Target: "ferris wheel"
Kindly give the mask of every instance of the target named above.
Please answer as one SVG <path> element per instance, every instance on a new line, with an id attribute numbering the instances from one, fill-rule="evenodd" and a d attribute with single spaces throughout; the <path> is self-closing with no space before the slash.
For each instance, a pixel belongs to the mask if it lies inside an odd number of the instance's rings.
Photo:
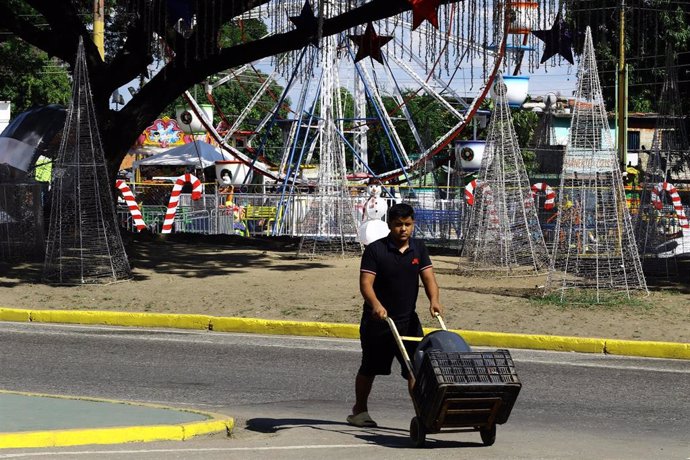
<path id="1" fill-rule="evenodd" d="M 224 149 L 257 172 L 277 181 L 296 180 L 299 168 L 318 162 L 327 154 L 342 160 L 347 171 L 354 176 L 374 178 L 381 182 L 398 183 L 409 179 L 435 156 L 448 148 L 470 123 L 487 96 L 497 73 L 518 72 L 529 30 L 530 10 L 536 3 L 510 3 L 486 0 L 468 0 L 438 7 L 438 29 L 428 21 L 413 25 L 413 14 L 408 12 L 343 33 L 321 38 L 318 44 L 227 71 L 206 83 L 209 102 L 216 102 L 212 94 L 224 85 L 233 85 L 246 93 L 247 104 L 237 113 L 227 114 L 215 107 L 223 120 L 218 126 L 205 118 L 199 102 L 188 92 L 186 98 L 209 132 Z M 243 15 L 240 21 L 263 20 L 269 34 L 280 33 L 295 27 L 288 19 L 299 15 L 309 3 L 302 0 L 272 1 Z M 383 44 L 362 58 L 361 44 L 373 38 Z M 339 14 L 342 1 L 319 2 L 326 7 L 325 16 Z M 251 148 L 239 148 L 233 140 L 242 132 Z"/>

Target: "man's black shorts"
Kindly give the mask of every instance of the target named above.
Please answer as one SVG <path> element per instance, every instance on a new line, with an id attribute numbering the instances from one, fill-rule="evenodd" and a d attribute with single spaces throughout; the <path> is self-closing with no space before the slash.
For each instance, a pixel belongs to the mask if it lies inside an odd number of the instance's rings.
<path id="1" fill-rule="evenodd" d="M 389 326 L 385 321 L 368 320 L 361 322 L 360 329 L 360 339 L 362 350 L 362 361 L 359 370 L 359 374 L 365 376 L 390 375 L 393 359 L 397 358 L 401 366 L 401 375 L 407 380 L 408 372 L 399 349 L 394 339 Z M 413 313 L 409 319 L 402 321 L 396 321 L 396 326 L 400 335 L 422 337 L 423 331 L 417 314 Z M 404 344 L 410 358 L 411 358 L 419 342 L 405 341 Z"/>

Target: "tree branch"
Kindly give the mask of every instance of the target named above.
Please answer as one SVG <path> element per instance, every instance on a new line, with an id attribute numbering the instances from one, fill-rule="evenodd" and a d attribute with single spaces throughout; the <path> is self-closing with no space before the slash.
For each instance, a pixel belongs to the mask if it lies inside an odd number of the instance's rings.
<path id="1" fill-rule="evenodd" d="M 23 40 L 45 51 L 50 55 L 57 56 L 60 49 L 52 39 L 51 32 L 39 29 L 26 19 L 21 16 L 6 2 L 0 2 L 0 26 L 5 28 Z"/>

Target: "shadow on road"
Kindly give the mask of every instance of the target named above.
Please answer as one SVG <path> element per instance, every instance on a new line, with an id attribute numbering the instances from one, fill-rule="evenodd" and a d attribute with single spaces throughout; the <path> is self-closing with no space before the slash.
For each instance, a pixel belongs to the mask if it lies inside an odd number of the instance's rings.
<path id="1" fill-rule="evenodd" d="M 354 427 L 344 422 L 319 419 L 285 418 L 278 419 L 270 418 L 256 418 L 247 420 L 246 430 L 262 433 L 273 434 L 283 430 L 295 428 L 308 428 L 316 430 L 345 434 L 372 444 L 393 448 L 415 448 L 407 430 L 380 426 L 375 428 L 362 428 Z M 450 448 L 469 448 L 484 447 L 481 442 L 465 442 L 450 440 L 443 440 L 433 439 L 433 435 L 426 440 L 425 448 L 429 449 Z"/>

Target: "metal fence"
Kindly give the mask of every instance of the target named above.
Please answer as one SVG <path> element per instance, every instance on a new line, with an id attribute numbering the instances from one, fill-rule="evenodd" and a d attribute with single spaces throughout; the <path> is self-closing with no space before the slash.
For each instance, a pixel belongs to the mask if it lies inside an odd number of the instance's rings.
<path id="1" fill-rule="evenodd" d="M 204 192 L 199 200 L 193 201 L 190 193 L 182 193 L 176 215 L 173 232 L 208 234 L 236 234 L 245 236 L 272 235 L 304 236 L 305 218 L 318 197 L 312 190 L 304 189 L 300 195 L 290 194 L 275 186 L 252 186 L 252 193 L 228 193 L 217 189 L 214 184 L 204 184 Z M 395 189 L 393 197 L 386 198 L 390 207 L 397 199 L 409 203 L 415 210 L 416 236 L 450 246 L 458 244 L 462 237 L 463 218 L 467 215 L 468 206 L 464 198 L 464 189 L 441 187 L 437 189 L 400 187 Z M 173 184 L 145 184 L 132 187 L 148 228 L 155 233 L 160 233 Z M 545 210 L 543 205 L 546 198 L 542 193 L 534 197 L 539 221 L 546 242 L 550 250 L 558 237 L 554 234 L 557 209 Z M 347 205 L 352 207 L 353 219 L 357 222 L 362 221 L 362 210 L 367 199 L 366 187 L 353 187 Z M 137 231 L 125 203 L 120 200 L 118 214 L 122 225 L 133 231 Z M 626 190 L 628 197 L 628 206 L 634 215 L 639 203 L 640 189 Z M 667 220 L 672 220 L 676 217 L 671 206 L 667 206 Z M 689 209 L 686 205 L 686 216 Z M 552 188 L 558 193 L 557 187 Z"/>
<path id="2" fill-rule="evenodd" d="M 0 185 L 0 260 L 16 260 L 43 256 L 45 249 L 45 236 L 44 203 L 47 199 L 45 187 L 38 183 L 8 183 Z"/>
<path id="3" fill-rule="evenodd" d="M 199 200 L 192 201 L 190 193 L 181 193 L 173 228 L 174 232 L 213 234 L 238 234 L 246 236 L 267 235 L 303 236 L 305 218 L 317 200 L 317 194 L 306 192 L 299 195 L 288 194 L 276 187 L 254 188 L 261 191 L 254 193 L 233 193 L 229 195 L 211 184 L 204 187 L 205 191 Z M 464 200 L 436 198 L 429 189 L 399 188 L 394 197 L 386 198 L 389 206 L 401 199 L 415 207 L 417 236 L 428 239 L 453 240 L 461 237 L 461 223 L 465 205 Z M 167 203 L 173 186 L 169 184 L 145 184 L 131 187 L 142 212 L 143 219 L 150 231 L 160 233 L 167 209 Z M 349 198 L 344 199 L 342 205 L 352 208 L 353 222 L 362 221 L 362 210 L 368 198 L 365 187 L 353 187 Z M 118 214 L 121 224 L 132 231 L 137 231 L 126 204 L 119 197 Z"/>

